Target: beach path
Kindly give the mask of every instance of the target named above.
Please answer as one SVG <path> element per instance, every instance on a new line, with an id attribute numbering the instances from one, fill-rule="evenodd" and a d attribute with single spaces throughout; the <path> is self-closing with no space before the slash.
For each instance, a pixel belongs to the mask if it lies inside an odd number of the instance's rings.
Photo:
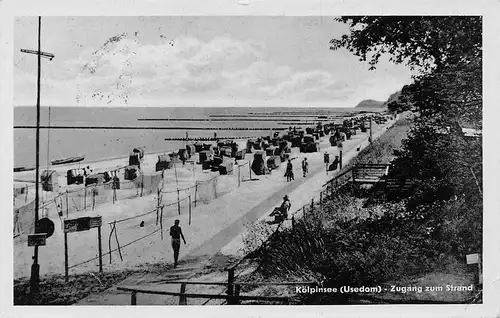
<path id="1" fill-rule="evenodd" d="M 299 160 L 294 160 L 295 181 L 288 183 L 283 180 L 284 165 L 270 175 L 258 176 L 258 181 L 245 182 L 242 186 L 204 206 L 204 216 L 194 220 L 191 227 L 185 228 L 186 238 L 188 245 L 182 245 L 180 258 L 182 261 L 177 269 L 168 269 L 163 273 L 134 274 L 110 289 L 97 294 L 93 294 L 77 303 L 77 305 L 130 305 L 130 293 L 117 291 L 116 286 L 133 286 L 179 292 L 179 285 L 166 284 L 161 282 L 172 280 L 188 280 L 198 275 L 211 257 L 219 253 L 230 255 L 237 255 L 242 245 L 242 235 L 245 231 L 245 225 L 267 217 L 274 207 L 280 204 L 284 195 L 288 194 L 292 201 L 292 212 L 311 201 L 312 197 L 318 194 L 324 183 L 335 176 L 337 172 L 326 174 L 322 159 L 323 154 L 326 150 L 331 154 L 336 153 L 336 147 L 330 147 L 327 136 L 322 139 L 320 152 L 309 154 L 297 154 L 298 159 L 307 156 L 310 166 L 310 173 L 305 179 L 301 176 Z M 358 134 L 344 144 L 343 161 L 345 165 L 358 154 L 357 148 L 365 148 L 368 144 L 367 134 Z M 156 295 L 143 295 L 137 299 L 139 305 L 164 305 L 171 302 L 171 297 Z M 390 121 L 378 129 L 373 136 L 375 140 L 395 121 Z M 151 259 L 151 255 L 159 253 L 157 248 L 150 248 L 141 259 Z M 171 254 L 169 244 L 163 243 L 159 250 L 168 249 L 167 253 Z M 181 219 L 181 225 L 185 221 Z"/>

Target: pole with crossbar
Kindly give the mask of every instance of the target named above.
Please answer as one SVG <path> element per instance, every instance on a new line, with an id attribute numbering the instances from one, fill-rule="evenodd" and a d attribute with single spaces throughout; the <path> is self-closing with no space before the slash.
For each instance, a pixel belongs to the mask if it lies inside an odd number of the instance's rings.
<path id="1" fill-rule="evenodd" d="M 37 225 L 39 218 L 39 166 L 40 144 L 39 140 L 40 130 L 40 99 L 41 65 L 41 57 L 53 59 L 54 55 L 49 53 L 41 52 L 41 15 L 38 18 L 38 49 L 37 51 L 21 49 L 22 53 L 34 54 L 37 55 L 37 98 L 36 111 L 37 115 L 36 126 L 36 159 L 35 192 L 35 233 L 37 232 Z M 30 294 L 37 294 L 39 290 L 39 269 L 40 267 L 38 263 L 38 246 L 34 246 L 33 263 L 31 268 L 30 289 Z"/>

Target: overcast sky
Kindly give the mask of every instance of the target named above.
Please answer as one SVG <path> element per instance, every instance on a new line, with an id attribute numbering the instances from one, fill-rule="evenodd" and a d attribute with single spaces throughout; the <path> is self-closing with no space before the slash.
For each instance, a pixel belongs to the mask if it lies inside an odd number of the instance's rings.
<path id="1" fill-rule="evenodd" d="M 317 106 L 350 107 L 365 99 L 386 100 L 389 95 L 411 81 L 409 69 L 402 65 L 396 66 L 384 59 L 378 66 L 376 71 L 369 71 L 367 63 L 360 62 L 347 50 L 331 51 L 329 41 L 347 31 L 346 25 L 333 21 L 333 17 L 252 17 L 42 17 L 42 50 L 56 55 L 53 61 L 42 59 L 42 105 L 49 106 L 238 106 Z M 37 49 L 37 17 L 16 18 L 15 31 L 15 105 L 33 105 L 36 101 L 36 56 L 19 52 L 20 48 Z"/>

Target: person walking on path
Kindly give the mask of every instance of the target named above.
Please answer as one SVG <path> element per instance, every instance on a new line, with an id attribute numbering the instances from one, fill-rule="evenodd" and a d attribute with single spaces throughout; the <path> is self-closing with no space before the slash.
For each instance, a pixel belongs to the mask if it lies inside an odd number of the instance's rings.
<path id="1" fill-rule="evenodd" d="M 308 172 L 308 165 L 307 158 L 304 158 L 302 162 L 302 165 L 303 177 L 307 177 L 306 176 Z"/>
<path id="2" fill-rule="evenodd" d="M 181 237 L 184 242 L 185 245 L 187 243 L 186 242 L 180 226 L 179 225 L 180 220 L 175 220 L 174 224 L 170 229 L 170 236 L 172 237 L 172 241 L 171 244 L 174 251 L 174 268 L 177 267 L 178 258 L 179 254 L 180 246 L 180 241 Z"/>
<path id="3" fill-rule="evenodd" d="M 329 154 L 326 152 L 325 151 L 324 158 L 324 162 L 326 171 L 328 174 L 329 162 Z"/>
<path id="4" fill-rule="evenodd" d="M 187 159 L 186 156 L 187 151 L 183 150 L 185 151 L 179 151 L 179 156 L 182 163 L 183 168 L 184 167 Z"/>
<path id="5" fill-rule="evenodd" d="M 293 166 L 291 162 L 291 160 L 288 160 L 285 176 L 287 177 L 287 182 L 294 180 L 293 171 Z"/>

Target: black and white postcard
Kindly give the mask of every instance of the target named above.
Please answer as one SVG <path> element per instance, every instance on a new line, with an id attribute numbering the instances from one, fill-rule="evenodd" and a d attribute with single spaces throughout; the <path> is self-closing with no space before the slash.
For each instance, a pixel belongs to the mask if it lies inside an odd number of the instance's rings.
<path id="1" fill-rule="evenodd" d="M 4 240 L 8 293 L 12 314 L 39 307 L 85 312 L 90 308 L 130 310 L 143 306 L 150 315 L 169 315 L 188 305 L 195 316 L 224 315 L 226 306 L 243 306 L 252 316 L 334 314 L 368 316 L 394 308 L 396 315 L 489 316 L 499 313 L 493 300 L 498 294 L 495 257 L 498 252 L 496 183 L 498 164 L 493 132 L 486 129 L 494 117 L 498 38 L 495 17 L 499 3 L 429 5 L 356 2 L 282 2 L 234 1 L 163 3 L 156 1 L 126 4 L 83 3 L 25 7 L 11 1 L 0 3 L 6 9 L 2 45 L 2 78 L 5 142 L 4 187 Z"/>

